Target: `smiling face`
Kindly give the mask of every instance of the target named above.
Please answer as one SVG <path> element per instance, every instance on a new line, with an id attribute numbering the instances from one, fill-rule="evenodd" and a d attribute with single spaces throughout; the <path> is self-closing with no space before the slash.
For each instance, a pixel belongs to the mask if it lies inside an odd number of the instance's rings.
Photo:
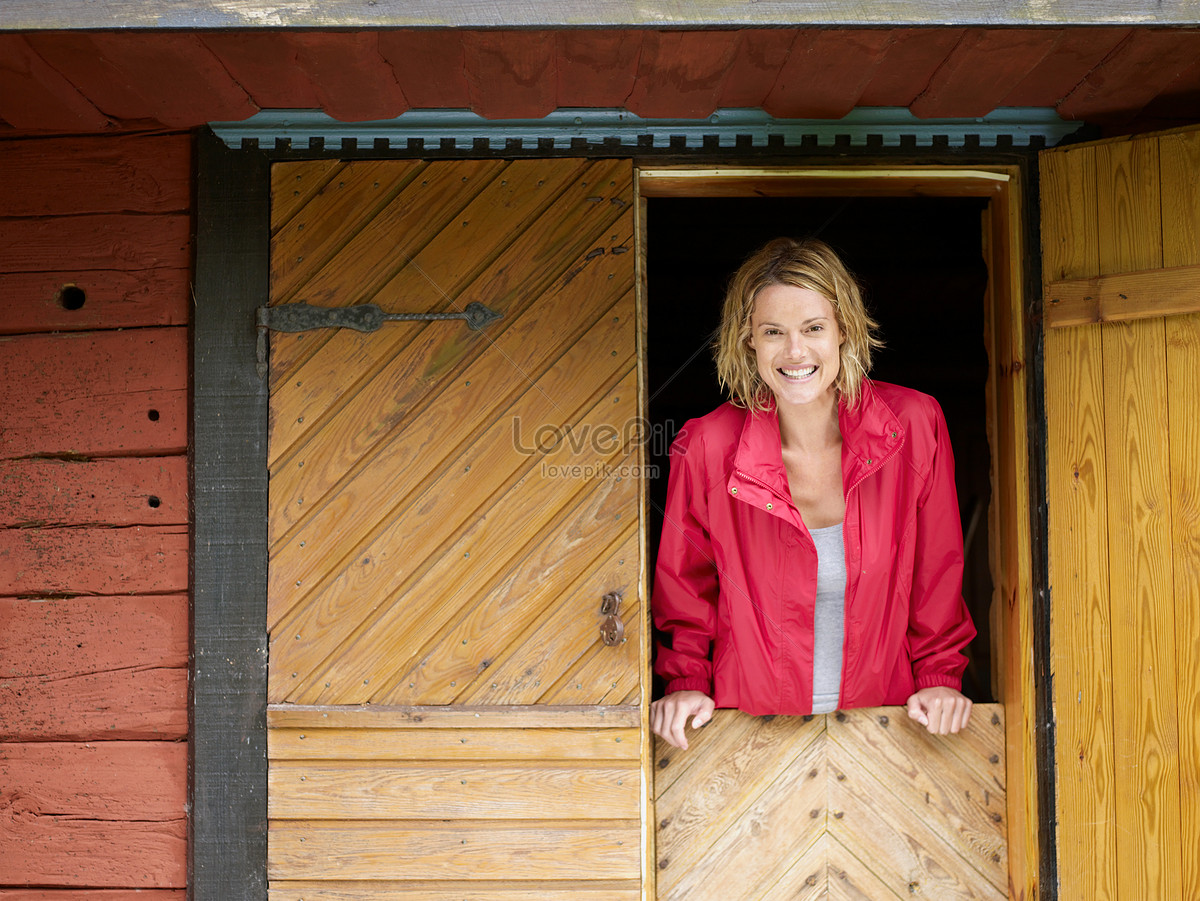
<path id="1" fill-rule="evenodd" d="M 749 343 L 755 353 L 759 375 L 773 395 L 779 407 L 826 402 L 836 404 L 836 384 L 840 368 L 840 348 L 844 339 L 838 326 L 834 308 L 829 299 L 817 291 L 783 284 L 771 284 L 760 290 L 754 300 Z"/>

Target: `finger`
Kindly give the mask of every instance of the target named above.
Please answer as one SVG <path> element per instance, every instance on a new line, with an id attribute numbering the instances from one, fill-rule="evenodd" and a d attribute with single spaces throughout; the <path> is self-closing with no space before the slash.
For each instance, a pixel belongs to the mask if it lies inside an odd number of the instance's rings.
<path id="1" fill-rule="evenodd" d="M 915 694 L 908 699 L 907 708 L 908 714 L 911 719 L 923 725 L 928 725 L 928 719 L 919 699 Z"/>
<path id="2" fill-rule="evenodd" d="M 683 705 L 676 704 L 673 708 L 669 730 L 673 739 L 673 744 L 681 749 L 687 750 L 688 744 L 685 732 L 686 723 L 689 712 Z"/>

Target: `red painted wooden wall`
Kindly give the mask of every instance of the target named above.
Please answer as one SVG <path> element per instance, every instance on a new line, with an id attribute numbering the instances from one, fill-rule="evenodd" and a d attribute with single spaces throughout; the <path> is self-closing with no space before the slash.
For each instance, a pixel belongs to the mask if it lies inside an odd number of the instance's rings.
<path id="1" fill-rule="evenodd" d="M 191 135 L 161 134 L 0 141 L 0 386 L 0 898 L 4 901 L 127 901 L 180 901 L 186 886 L 186 814 L 188 601 L 187 398 L 191 246 Z"/>

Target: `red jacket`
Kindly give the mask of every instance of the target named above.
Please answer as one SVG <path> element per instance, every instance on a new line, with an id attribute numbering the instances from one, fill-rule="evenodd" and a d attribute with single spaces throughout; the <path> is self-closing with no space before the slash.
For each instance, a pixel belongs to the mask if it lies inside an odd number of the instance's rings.
<path id="1" fill-rule="evenodd" d="M 667 679 L 666 692 L 693 689 L 712 695 L 718 707 L 736 707 L 754 715 L 811 713 L 816 549 L 790 495 L 775 412 L 754 413 L 727 403 L 707 416 L 687 422 L 672 445 L 669 484 L 653 594 L 654 619 L 663 634 L 654 668 Z M 902 704 L 918 688 L 943 685 L 959 689 L 966 661 L 961 651 L 976 633 L 961 595 L 963 548 L 950 445 L 941 408 L 927 395 L 887 383 L 864 381 L 861 402 L 855 411 L 839 405 L 845 506 L 844 533 L 847 574 L 841 708 Z"/>

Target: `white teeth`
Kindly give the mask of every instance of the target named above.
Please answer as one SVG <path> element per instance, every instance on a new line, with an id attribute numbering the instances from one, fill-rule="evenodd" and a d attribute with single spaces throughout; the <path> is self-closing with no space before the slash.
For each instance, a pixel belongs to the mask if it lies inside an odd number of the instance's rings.
<path id="1" fill-rule="evenodd" d="M 781 372 L 786 376 L 792 378 L 801 378 L 809 376 L 816 370 L 816 365 L 798 369 L 793 369 L 781 368 Z"/>

